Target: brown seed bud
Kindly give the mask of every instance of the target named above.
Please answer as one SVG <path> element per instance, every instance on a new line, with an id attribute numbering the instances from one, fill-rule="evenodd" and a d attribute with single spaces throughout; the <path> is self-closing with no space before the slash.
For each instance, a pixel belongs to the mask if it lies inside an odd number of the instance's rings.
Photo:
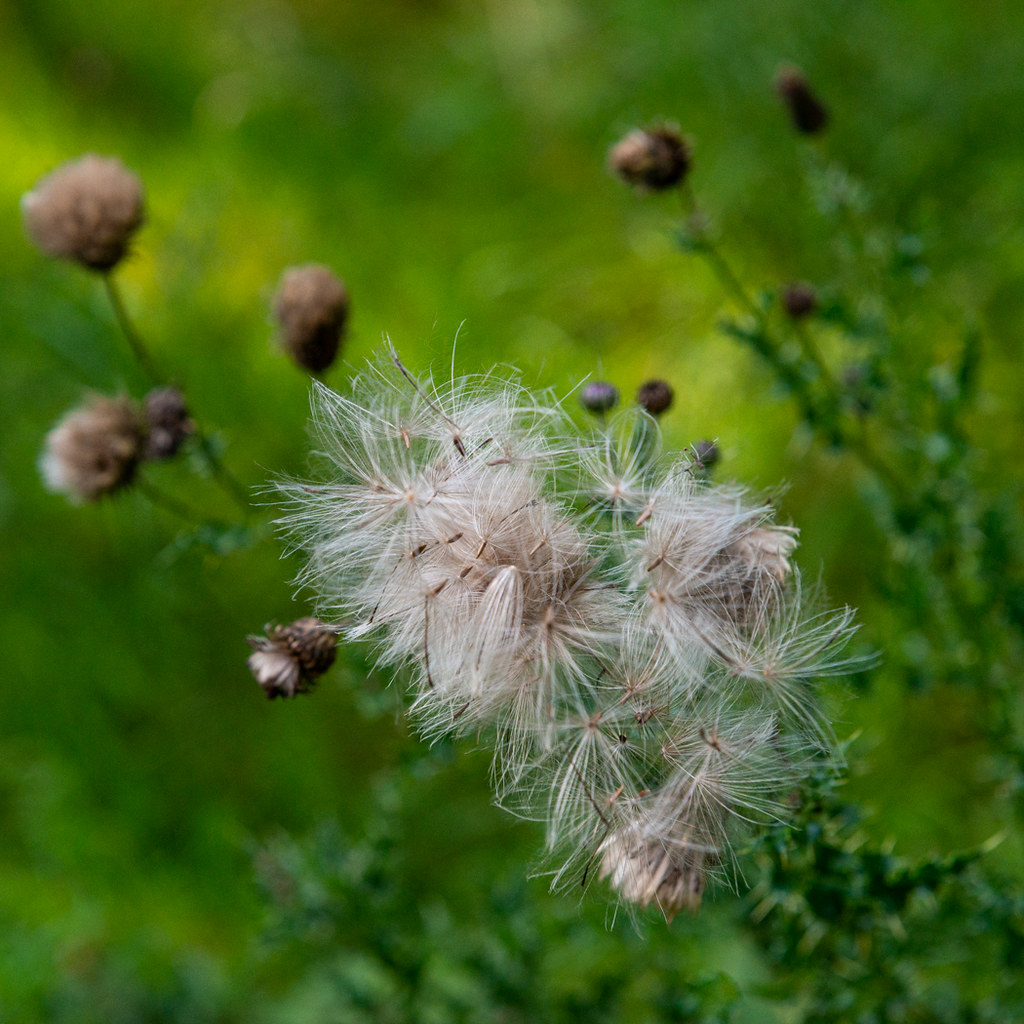
<path id="1" fill-rule="evenodd" d="M 144 452 L 146 428 L 142 415 L 130 399 L 97 396 L 84 406 L 68 413 L 48 434 L 40 466 L 44 480 L 50 489 L 67 495 L 75 502 L 95 501 L 130 484 Z"/>
<path id="2" fill-rule="evenodd" d="M 328 267 L 316 263 L 287 269 L 283 274 L 273 300 L 274 315 L 281 328 L 281 343 L 297 364 L 313 373 L 320 373 L 329 367 L 337 355 L 349 308 L 348 294 L 344 284 Z"/>
<path id="3" fill-rule="evenodd" d="M 337 640 L 334 628 L 313 617 L 303 617 L 286 626 L 266 626 L 267 637 L 251 636 L 247 640 L 254 651 L 246 663 L 270 700 L 276 697 L 290 698 L 311 691 L 316 678 L 328 670 L 335 660 Z"/>
<path id="4" fill-rule="evenodd" d="M 794 319 L 802 319 L 814 313 L 818 306 L 817 293 L 813 286 L 805 282 L 796 282 L 785 287 L 782 294 L 782 304 L 787 314 Z"/>
<path id="5" fill-rule="evenodd" d="M 689 170 L 691 159 L 690 147 L 675 128 L 667 126 L 658 126 L 647 129 L 637 129 L 630 132 L 610 150 L 608 159 L 611 170 L 627 183 L 640 189 L 658 191 L 667 189 L 681 182 Z"/>
<path id="6" fill-rule="evenodd" d="M 148 434 L 145 451 L 145 459 L 158 460 L 173 457 L 187 438 L 194 432 L 195 424 L 190 418 L 184 397 L 178 389 L 171 387 L 153 389 L 144 398 L 144 408 L 148 429 Z"/>
<path id="7" fill-rule="evenodd" d="M 812 135 L 821 132 L 827 124 L 828 114 L 826 109 L 812 92 L 802 71 L 792 66 L 786 66 L 779 70 L 776 79 L 776 90 L 786 104 L 795 128 L 801 133 Z"/>
<path id="8" fill-rule="evenodd" d="M 117 159 L 88 154 L 79 159 L 66 163 L 41 180 L 34 190 L 25 194 L 22 199 L 23 218 L 27 234 L 43 252 L 56 257 L 76 261 L 93 270 L 105 272 L 117 265 L 126 253 L 132 236 L 144 220 L 143 190 L 140 180 Z"/>
<path id="9" fill-rule="evenodd" d="M 669 409 L 673 402 L 674 394 L 668 383 L 660 379 L 652 379 L 641 386 L 637 393 L 637 403 L 651 415 L 657 417 Z"/>

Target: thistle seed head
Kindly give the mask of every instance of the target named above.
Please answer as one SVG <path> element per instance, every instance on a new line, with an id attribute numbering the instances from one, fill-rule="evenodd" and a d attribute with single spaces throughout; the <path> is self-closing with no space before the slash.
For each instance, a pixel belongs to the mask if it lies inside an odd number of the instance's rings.
<path id="1" fill-rule="evenodd" d="M 288 268 L 283 274 L 273 300 L 273 312 L 280 328 L 281 344 L 297 364 L 315 375 L 330 367 L 338 353 L 349 310 L 348 292 L 344 284 L 329 267 L 317 263 Z"/>
<path id="2" fill-rule="evenodd" d="M 645 191 L 662 191 L 677 185 L 685 178 L 691 163 L 690 147 L 677 130 L 671 126 L 664 125 L 632 130 L 611 148 L 608 159 L 610 169 L 628 184 Z"/>
<path id="3" fill-rule="evenodd" d="M 51 490 L 66 494 L 74 502 L 93 502 L 129 485 L 145 452 L 146 430 L 143 415 L 129 398 L 95 396 L 83 406 L 68 413 L 48 434 L 40 467 L 45 482 Z"/>
<path id="4" fill-rule="evenodd" d="M 788 108 L 793 125 L 802 134 L 813 135 L 822 132 L 828 123 L 828 111 L 812 91 L 806 78 L 800 69 L 792 66 L 783 66 L 776 75 L 776 90 Z"/>
<path id="5" fill-rule="evenodd" d="M 251 636 L 247 640 L 254 651 L 246 663 L 270 700 L 278 697 L 291 698 L 311 690 L 316 679 L 330 668 L 336 657 L 337 636 L 334 628 L 313 617 L 303 617 L 286 626 L 266 626 L 267 637 Z"/>
<path id="6" fill-rule="evenodd" d="M 183 394 L 178 389 L 171 387 L 153 389 L 144 398 L 144 411 L 148 429 L 145 452 L 145 458 L 149 460 L 160 460 L 173 457 L 185 441 L 195 431 L 195 424 L 190 418 Z"/>
<path id="7" fill-rule="evenodd" d="M 346 638 L 375 640 L 381 662 L 408 670 L 414 715 L 425 735 L 494 731 L 493 783 L 502 803 L 545 822 L 548 847 L 560 860 L 553 883 L 575 884 L 594 856 L 622 900 L 672 913 L 697 906 L 708 879 L 726 867 L 736 832 L 753 823 L 775 820 L 810 756 L 828 758 L 829 728 L 814 698 L 811 680 L 850 667 L 837 653 L 851 636 L 849 612 L 809 616 L 792 563 L 797 531 L 774 523 L 772 509 L 736 488 L 713 485 L 695 471 L 692 455 L 662 456 L 657 423 L 639 406 L 594 422 L 594 437 L 580 438 L 562 408 L 498 376 L 445 380 L 413 376 L 393 354 L 354 381 L 349 395 L 314 386 L 314 423 L 326 470 L 321 482 L 282 482 L 289 509 L 282 523 L 307 559 L 300 582 L 315 588 L 324 606 L 344 615 Z M 254 671 L 271 693 L 300 693 L 302 675 L 275 633 L 256 645 Z"/>
<path id="8" fill-rule="evenodd" d="M 51 256 L 75 261 L 90 269 L 101 272 L 109 271 L 119 263 L 128 250 L 132 236 L 144 220 L 144 199 L 141 181 L 117 159 L 89 154 L 66 163 L 41 180 L 36 188 L 22 196 L 22 210 L 26 232 L 39 249 Z"/>

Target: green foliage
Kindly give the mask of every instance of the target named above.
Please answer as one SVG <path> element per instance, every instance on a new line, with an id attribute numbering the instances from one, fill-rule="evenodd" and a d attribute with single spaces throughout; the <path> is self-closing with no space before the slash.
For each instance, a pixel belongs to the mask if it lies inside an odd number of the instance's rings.
<path id="1" fill-rule="evenodd" d="M 1000 3 L 674 3 L 666 1 L 486 5 L 259 2 L 134 4 L 12 0 L 1 4 L 0 233 L 3 443 L 0 447 L 0 619 L 6 642 L 0 694 L 0 1019 L 16 1022 L 474 1020 L 993 1022 L 1024 1017 L 1021 811 L 1024 806 L 1024 566 L 1019 465 L 1024 248 L 1014 217 L 1022 190 L 1020 12 Z M 311 698 L 268 704 L 244 668 L 246 634 L 309 610 L 291 591 L 258 492 L 272 474 L 302 472 L 308 382 L 270 346 L 265 302 L 283 266 L 311 259 L 332 263 L 354 296 L 346 359 L 358 365 L 389 333 L 410 365 L 448 364 L 470 373 L 507 361 L 561 394 L 592 373 L 630 391 L 652 375 L 671 381 L 678 399 L 662 423 L 673 446 L 716 437 L 724 457 L 714 475 L 763 485 L 788 478 L 780 513 L 802 524 L 803 568 L 860 610 L 865 647 L 881 652 L 878 668 L 853 680 L 854 700 L 825 687 L 841 735 L 861 731 L 842 790 L 823 777 L 793 800 L 798 829 L 774 828 L 741 855 L 741 896 L 719 890 L 694 919 L 616 919 L 594 884 L 580 903 L 525 878 L 540 835 L 489 807 L 486 760 L 468 746 L 425 748 L 402 733 L 396 695 L 348 650 Z M 17 198 L 56 163 L 87 150 L 118 154 L 146 183 L 149 221 L 119 278 L 126 308 L 163 373 L 180 383 L 203 430 L 183 459 L 145 469 L 149 489 L 76 510 L 41 489 L 36 464 L 46 430 L 88 390 L 142 394 L 147 385 L 97 281 L 42 259 L 22 238 Z M 618 133 L 665 116 L 694 137 L 693 204 L 624 190 L 601 166 Z M 832 114 L 823 137 L 794 138 L 770 81 L 783 60 L 799 61 Z M 785 284 L 813 281 L 818 310 L 794 323 L 781 307 Z M 238 490 L 258 503 L 241 523 Z"/>

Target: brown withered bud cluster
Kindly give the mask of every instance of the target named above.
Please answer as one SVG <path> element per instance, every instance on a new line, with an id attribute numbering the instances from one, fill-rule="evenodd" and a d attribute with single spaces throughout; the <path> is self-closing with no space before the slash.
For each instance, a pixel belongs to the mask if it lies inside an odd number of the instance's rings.
<path id="1" fill-rule="evenodd" d="M 151 390 L 144 399 L 144 412 L 148 428 L 145 457 L 150 460 L 161 460 L 173 457 L 185 441 L 195 431 L 195 425 L 190 417 L 183 394 L 175 387 L 164 387 Z"/>
<path id="2" fill-rule="evenodd" d="M 116 266 L 127 253 L 132 236 L 144 220 L 144 194 L 140 180 L 116 158 L 88 154 L 56 169 L 21 199 L 26 233 L 42 251 L 54 257 L 75 261 L 92 270 L 106 272 Z"/>
<path id="3" fill-rule="evenodd" d="M 314 617 L 303 617 L 286 626 L 266 626 L 267 637 L 251 636 L 247 639 L 254 651 L 246 663 L 269 698 L 291 698 L 311 690 L 316 679 L 330 668 L 336 657 L 337 639 L 336 630 Z"/>
<path id="4" fill-rule="evenodd" d="M 796 282 L 786 286 L 782 293 L 782 304 L 788 316 L 796 320 L 802 319 L 814 313 L 818 307 L 818 300 L 816 291 L 813 286 L 805 282 Z"/>
<path id="5" fill-rule="evenodd" d="M 720 451 L 716 443 L 711 440 L 701 440 L 692 445 L 692 449 L 698 468 L 703 469 L 709 469 L 716 465 L 720 459 Z"/>
<path id="6" fill-rule="evenodd" d="M 690 167 L 691 157 L 690 147 L 677 130 L 670 126 L 657 126 L 646 129 L 637 129 L 630 132 L 610 150 L 608 160 L 610 169 L 627 183 L 641 190 L 660 191 L 673 187 L 684 179 Z"/>
<path id="7" fill-rule="evenodd" d="M 298 365 L 315 374 L 323 372 L 332 364 L 338 353 L 349 309 L 348 293 L 344 284 L 329 267 L 318 264 L 308 264 L 287 269 L 283 274 L 273 300 L 273 312 L 280 328 L 282 345 Z"/>
<path id="8" fill-rule="evenodd" d="M 651 415 L 657 417 L 661 415 L 671 407 L 674 397 L 674 393 L 671 387 L 666 381 L 659 379 L 653 379 L 644 383 L 638 390 L 636 398 L 638 404 Z"/>
<path id="9" fill-rule="evenodd" d="M 81 407 L 70 412 L 48 434 L 40 468 L 46 484 L 52 490 L 63 493 L 76 502 L 93 502 L 130 484 L 145 453 L 147 431 L 144 418 L 131 399 L 97 396 Z"/>
<path id="10" fill-rule="evenodd" d="M 811 135 L 819 133 L 826 127 L 828 120 L 828 111 L 812 91 L 806 78 L 801 70 L 792 66 L 785 66 L 778 71 L 776 78 L 776 90 L 787 106 L 794 126 L 801 133 Z"/>

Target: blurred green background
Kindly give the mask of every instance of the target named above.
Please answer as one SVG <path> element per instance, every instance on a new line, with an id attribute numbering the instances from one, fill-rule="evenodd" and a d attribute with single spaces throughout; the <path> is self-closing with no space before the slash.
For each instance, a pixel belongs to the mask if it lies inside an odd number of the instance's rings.
<path id="1" fill-rule="evenodd" d="M 380 3 L 0 0 L 0 403 L 6 424 L 0 448 L 0 624 L 5 642 L 0 677 L 0 1019 L 6 1021 L 358 1021 L 384 984 L 360 940 L 362 920 L 318 932 L 319 966 L 268 946 L 259 861 L 268 848 L 300 858 L 287 836 L 364 835 L 390 807 L 382 875 L 391 901 L 352 910 L 387 915 L 441 997 L 416 1009 L 423 1019 L 534 1019 L 471 1009 L 502 996 L 484 977 L 555 992 L 567 1019 L 689 1019 L 686 999 L 735 979 L 744 1020 L 796 1019 L 791 1005 L 758 994 L 770 979 L 721 892 L 697 917 L 639 936 L 592 893 L 584 905 L 525 880 L 543 836 L 490 806 L 487 754 L 470 743 L 424 751 L 395 712 L 383 678 L 366 681 L 365 652 L 345 652 L 314 698 L 268 704 L 245 668 L 245 634 L 309 611 L 275 539 L 223 556 L 180 542 L 180 525 L 136 493 L 81 509 L 43 491 L 35 466 L 46 431 L 87 389 L 144 391 L 95 279 L 37 254 L 22 234 L 18 197 L 59 162 L 87 151 L 119 155 L 146 183 L 149 219 L 120 278 L 128 304 L 159 363 L 184 385 L 197 418 L 222 432 L 228 463 L 248 487 L 306 467 L 308 379 L 274 349 L 267 302 L 283 267 L 315 259 L 333 266 L 353 295 L 349 340 L 328 381 L 337 386 L 389 336 L 412 368 L 449 363 L 468 373 L 511 363 L 532 383 L 566 393 L 588 374 L 612 379 L 627 394 L 652 374 L 672 381 L 678 398 L 664 425 L 671 445 L 717 437 L 725 457 L 719 475 L 768 490 L 785 480 L 781 515 L 802 527 L 804 573 L 821 574 L 834 602 L 859 605 L 865 641 L 885 654 L 869 685 L 844 702 L 830 686 L 841 738 L 855 733 L 848 793 L 867 807 L 866 831 L 909 856 L 974 847 L 1005 827 L 965 690 L 942 683 L 910 692 L 886 653 L 918 639 L 897 633 L 876 584 L 884 544 L 864 507 L 857 464 L 813 445 L 762 366 L 716 329 L 724 298 L 708 270 L 673 247 L 678 198 L 632 194 L 605 171 L 606 149 L 629 128 L 668 118 L 695 140 L 693 184 L 738 272 L 756 288 L 797 279 L 882 295 L 893 322 L 893 364 L 912 376 L 955 349 L 967 325 L 981 328 L 986 359 L 972 429 L 982 454 L 978 477 L 1009 495 L 1020 466 L 1024 284 L 1024 8 L 1011 2 L 671 0 L 411 0 Z M 771 82 L 778 65 L 799 63 L 833 114 L 821 148 L 865 186 L 873 219 L 906 237 L 915 273 L 894 281 L 844 251 L 800 184 L 809 143 L 794 136 Z M 160 486 L 219 516 L 233 513 L 216 488 L 173 463 L 152 471 Z M 480 976 L 447 970 L 445 942 L 482 943 L 494 914 L 510 927 Z M 1020 841 L 1012 835 L 992 856 L 1019 874 Z"/>

